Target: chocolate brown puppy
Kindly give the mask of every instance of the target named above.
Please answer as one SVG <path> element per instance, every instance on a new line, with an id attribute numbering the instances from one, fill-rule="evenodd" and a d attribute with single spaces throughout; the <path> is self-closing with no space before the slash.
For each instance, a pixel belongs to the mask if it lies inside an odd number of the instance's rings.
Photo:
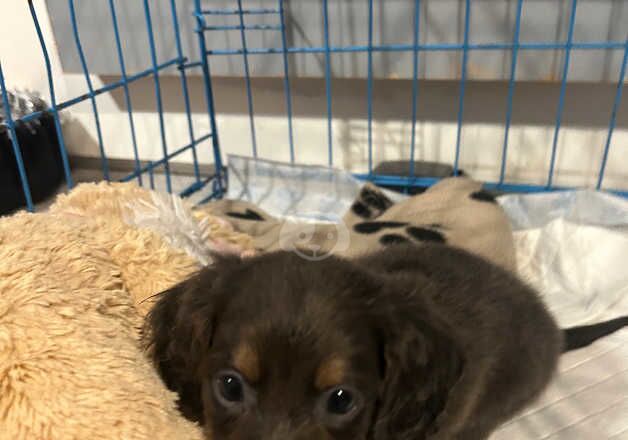
<path id="1" fill-rule="evenodd" d="M 180 407 L 186 416 L 203 424 L 214 439 L 368 439 L 377 440 L 458 439 L 481 440 L 540 394 L 553 376 L 558 358 L 567 345 L 573 349 L 626 324 L 618 321 L 589 338 L 591 328 L 579 328 L 568 333 L 569 345 L 536 293 L 510 273 L 467 252 L 438 244 L 421 246 L 395 245 L 354 261 L 333 256 L 321 261 L 307 261 L 290 252 L 277 252 L 243 260 L 228 258 L 163 294 L 146 322 L 154 361 L 167 386 L 180 394 Z"/>

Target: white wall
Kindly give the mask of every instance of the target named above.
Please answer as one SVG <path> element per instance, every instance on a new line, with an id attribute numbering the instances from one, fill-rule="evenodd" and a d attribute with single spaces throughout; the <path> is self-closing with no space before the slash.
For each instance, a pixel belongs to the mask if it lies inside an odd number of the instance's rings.
<path id="1" fill-rule="evenodd" d="M 607 125 L 615 89 L 612 84 L 577 83 L 569 86 L 566 101 L 565 125 L 559 135 L 556 184 L 592 185 L 595 181 L 606 137 Z M 515 97 L 514 122 L 510 135 L 507 180 L 540 183 L 546 178 L 553 135 L 558 88 L 556 83 L 524 83 L 517 86 Z M 497 82 L 474 82 L 468 84 L 465 108 L 465 124 L 462 134 L 461 166 L 477 178 L 493 180 L 498 176 L 508 84 Z M 19 0 L 10 0 L 3 8 L 3 33 L 0 43 L 0 55 L 8 86 L 40 91 L 45 98 L 49 97 L 42 57 L 26 2 Z M 419 115 L 417 127 L 417 159 L 452 162 L 455 150 L 458 86 L 457 82 L 430 82 L 420 83 Z M 334 146 L 335 163 L 353 170 L 364 170 L 366 166 L 366 83 L 361 80 L 336 80 L 334 84 Z M 374 100 L 375 122 L 373 136 L 375 160 L 405 158 L 409 157 L 411 82 L 396 80 L 385 80 L 376 82 Z M 323 81 L 310 79 L 294 79 L 293 83 L 295 140 L 298 162 L 327 163 L 327 128 Z M 263 158 L 288 160 L 288 138 L 282 82 L 274 79 L 254 80 L 254 93 L 258 147 Z M 218 78 L 214 82 L 221 144 L 225 153 L 250 154 L 251 143 L 243 84 L 240 79 Z M 162 154 L 152 81 L 149 77 L 133 85 L 132 94 L 140 152 L 143 159 L 158 159 Z M 129 127 L 122 91 L 102 96 L 97 99 L 107 154 L 111 157 L 128 159 L 132 157 Z M 65 131 L 71 154 L 85 156 L 98 156 L 94 123 L 90 105 L 88 100 L 64 113 L 68 121 Z M 624 98 L 619 113 L 605 180 L 607 187 L 628 188 L 628 98 Z M 167 140 L 171 151 L 189 142 L 186 118 L 182 110 L 180 85 L 177 77 L 164 77 L 161 84 L 164 97 Z M 86 92 L 84 77 L 64 74 L 56 56 L 54 43 L 43 0 L 34 0 L 52 56 L 58 101 Z M 208 132 L 209 127 L 200 77 L 191 77 L 190 82 L 195 131 L 200 134 Z M 212 161 L 208 142 L 198 148 L 202 162 Z M 119 77 L 92 77 L 96 88 Z"/>

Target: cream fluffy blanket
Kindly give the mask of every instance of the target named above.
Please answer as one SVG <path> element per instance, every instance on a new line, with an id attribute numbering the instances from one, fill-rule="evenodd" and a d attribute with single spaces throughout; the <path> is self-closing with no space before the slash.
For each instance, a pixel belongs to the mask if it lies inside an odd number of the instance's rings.
<path id="1" fill-rule="evenodd" d="M 176 409 L 175 395 L 167 390 L 143 353 L 141 338 L 142 315 L 149 309 L 151 296 L 182 280 L 198 269 L 208 255 L 194 238 L 197 233 L 209 248 L 247 250 L 251 239 L 234 231 L 224 222 L 202 213 L 196 213 L 175 198 L 163 198 L 130 184 L 81 185 L 67 196 L 61 196 L 49 212 L 38 214 L 21 213 L 0 220 L 0 439 L 14 440 L 65 439 L 202 439 L 200 427 L 185 420 Z M 169 215 L 186 221 L 168 223 Z M 156 221 L 163 215 L 166 221 Z"/>

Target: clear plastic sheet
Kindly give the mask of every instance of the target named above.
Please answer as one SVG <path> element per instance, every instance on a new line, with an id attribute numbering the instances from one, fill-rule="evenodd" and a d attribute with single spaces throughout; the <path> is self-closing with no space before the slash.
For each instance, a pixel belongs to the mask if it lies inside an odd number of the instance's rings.
<path id="1" fill-rule="evenodd" d="M 229 188 L 226 197 L 230 199 L 241 200 L 253 203 L 273 216 L 309 221 L 341 222 L 343 215 L 347 212 L 360 190 L 362 183 L 347 172 L 322 166 L 294 165 L 231 155 L 229 159 Z M 399 200 L 405 196 L 393 192 L 385 191 L 392 200 Z"/>
<path id="2" fill-rule="evenodd" d="M 197 221 L 192 212 L 191 206 L 184 200 L 177 196 L 164 193 L 150 192 L 150 200 L 139 199 L 126 203 L 124 215 L 124 219 L 127 224 L 140 228 L 146 228 L 160 235 L 172 247 L 184 250 L 188 255 L 196 259 L 203 265 L 207 265 L 212 262 L 211 255 L 212 248 L 209 244 L 209 232 L 205 223 Z"/>

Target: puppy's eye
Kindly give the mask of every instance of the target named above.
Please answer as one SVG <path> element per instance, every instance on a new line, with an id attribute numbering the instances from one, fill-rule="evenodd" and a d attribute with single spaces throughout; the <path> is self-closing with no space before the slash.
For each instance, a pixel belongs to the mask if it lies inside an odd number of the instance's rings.
<path id="1" fill-rule="evenodd" d="M 327 410 L 330 414 L 339 415 L 344 415 L 348 413 L 353 409 L 354 405 L 354 398 L 352 392 L 345 389 L 339 388 L 331 391 L 328 398 L 327 403 Z"/>
<path id="2" fill-rule="evenodd" d="M 364 401 L 361 394 L 356 390 L 346 386 L 342 386 L 327 391 L 320 396 L 318 413 L 323 423 L 329 427 L 338 429 L 343 427 L 352 422 L 361 411 Z"/>
<path id="3" fill-rule="evenodd" d="M 226 407 L 235 407 L 243 403 L 244 403 L 248 387 L 242 377 L 234 371 L 222 371 L 215 377 L 213 385 L 213 391 L 219 403 Z"/>
<path id="4" fill-rule="evenodd" d="M 220 380 L 220 393 L 224 399 L 230 402 L 241 402 L 243 399 L 243 385 L 239 378 L 235 376 L 231 375 L 224 375 Z"/>

